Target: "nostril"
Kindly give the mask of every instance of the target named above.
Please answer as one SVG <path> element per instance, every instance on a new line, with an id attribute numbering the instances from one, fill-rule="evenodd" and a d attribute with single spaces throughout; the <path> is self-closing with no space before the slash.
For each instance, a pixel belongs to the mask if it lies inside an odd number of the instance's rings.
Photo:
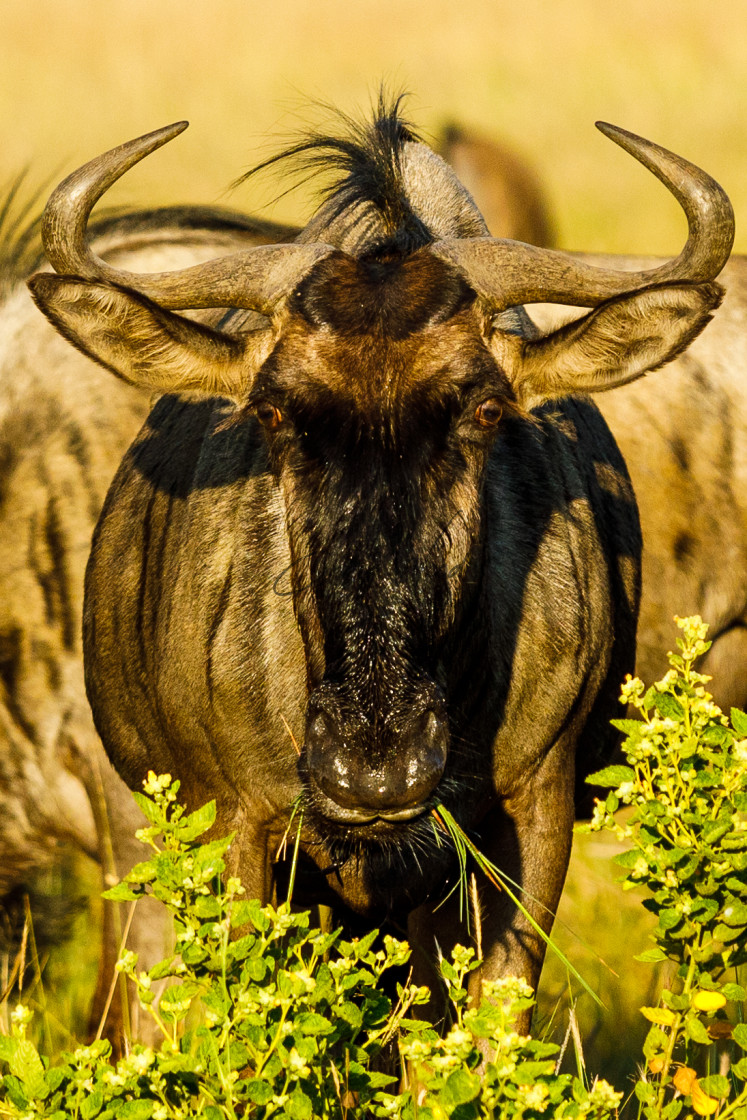
<path id="1" fill-rule="evenodd" d="M 396 733 L 389 731 L 382 742 L 370 741 L 370 727 L 348 727 L 326 709 L 314 706 L 309 713 L 304 752 L 310 780 L 326 797 L 344 809 L 389 812 L 414 808 L 425 803 L 443 776 L 448 752 L 448 730 L 446 721 L 437 711 L 430 708 L 416 712 Z"/>
<path id="2" fill-rule="evenodd" d="M 357 797 L 352 788 L 353 766 L 332 718 L 325 711 L 318 711 L 310 718 L 307 728 L 305 745 L 309 771 L 324 793 L 342 807 L 351 808 L 355 806 Z"/>
<path id="3" fill-rule="evenodd" d="M 428 710 L 422 714 L 406 739 L 404 754 L 404 772 L 408 798 L 414 802 L 424 800 L 431 794 L 443 775 L 446 763 L 448 750 L 448 730 L 445 722 L 434 710 Z"/>
<path id="4" fill-rule="evenodd" d="M 428 749 L 443 754 L 445 763 L 448 740 L 447 728 L 445 721 L 438 716 L 435 711 L 431 710 L 426 713 L 423 735 L 424 742 Z"/>

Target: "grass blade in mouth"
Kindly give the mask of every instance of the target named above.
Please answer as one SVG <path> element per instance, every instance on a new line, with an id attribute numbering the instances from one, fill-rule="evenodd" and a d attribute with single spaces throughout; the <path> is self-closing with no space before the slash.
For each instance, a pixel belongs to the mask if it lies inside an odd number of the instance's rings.
<path id="1" fill-rule="evenodd" d="M 286 903 L 290 907 L 292 899 L 300 847 L 304 813 L 301 794 L 293 802 L 289 820 L 276 854 L 275 859 L 286 858 L 288 840 L 294 820 L 298 815 L 298 820 L 291 861 Z"/>
<path id="2" fill-rule="evenodd" d="M 431 811 L 438 826 L 448 833 L 454 844 L 459 862 L 460 918 L 462 910 L 462 900 L 467 898 L 466 853 L 471 854 L 480 868 L 491 883 L 499 890 L 504 891 L 533 929 L 600 1008 L 604 1009 L 604 1005 L 599 997 L 587 983 L 550 936 L 544 931 L 520 900 L 517 891 L 522 891 L 520 885 L 515 883 L 484 855 L 479 850 L 447 809 L 440 803 Z"/>

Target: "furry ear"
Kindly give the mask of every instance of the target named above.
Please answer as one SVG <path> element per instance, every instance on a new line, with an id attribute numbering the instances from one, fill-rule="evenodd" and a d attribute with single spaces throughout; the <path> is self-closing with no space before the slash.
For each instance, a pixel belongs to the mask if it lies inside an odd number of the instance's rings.
<path id="1" fill-rule="evenodd" d="M 533 340 L 496 330 L 487 341 L 491 351 L 512 383 L 519 402 L 527 410 L 545 401 L 575 394 L 587 394 L 609 389 L 635 379 L 673 359 L 693 341 L 707 323 L 722 300 L 723 290 L 717 283 L 671 284 L 654 286 L 609 300 L 581 318 L 543 337 Z"/>
<path id="2" fill-rule="evenodd" d="M 269 328 L 259 329 L 239 338 L 223 333 L 161 308 L 154 302 L 131 290 L 49 273 L 38 273 L 29 280 L 29 287 L 36 304 L 61 334 L 87 355 L 128 382 L 158 392 L 194 391 L 242 400 L 250 389 L 257 370 L 269 354 L 275 341 L 275 332 Z"/>

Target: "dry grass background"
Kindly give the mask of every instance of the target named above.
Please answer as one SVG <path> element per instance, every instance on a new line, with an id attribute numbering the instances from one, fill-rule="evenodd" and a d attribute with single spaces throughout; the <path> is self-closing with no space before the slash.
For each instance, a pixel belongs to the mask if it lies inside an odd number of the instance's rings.
<path id="1" fill-rule="evenodd" d="M 747 0 L 615 0 L 428 0 L 272 0 L 10 0 L 0 0 L 0 179 L 29 164 L 35 182 L 68 170 L 101 150 L 175 119 L 188 118 L 193 124 L 186 135 L 128 175 L 115 200 L 145 202 L 220 201 L 256 210 L 274 194 L 272 184 L 253 184 L 227 194 L 226 185 L 309 119 L 309 99 L 322 99 L 350 112 L 365 108 L 379 81 L 412 91 L 409 111 L 417 124 L 433 134 L 447 117 L 510 141 L 534 163 L 547 187 L 562 245 L 581 250 L 676 253 L 685 237 L 680 209 L 646 173 L 593 129 L 594 119 L 605 119 L 646 135 L 702 165 L 724 184 L 734 202 L 738 220 L 747 210 Z M 628 954 L 645 946 L 644 913 L 623 904 L 598 840 L 578 848 L 561 914 L 619 972 L 618 981 L 560 928 L 557 937 L 611 1004 L 606 1024 L 589 1008 L 586 1029 L 607 1072 L 648 993 L 650 967 L 633 968 Z M 276 218 L 301 217 L 309 202 L 294 196 L 267 211 Z M 545 1013 L 566 981 L 553 964 L 545 979 Z M 747 252 L 747 234 L 738 233 L 738 247 Z M 59 964 L 51 985 L 61 985 Z"/>
<path id="2" fill-rule="evenodd" d="M 427 130 L 436 130 L 447 115 L 513 142 L 534 162 L 546 183 L 564 246 L 591 250 L 668 253 L 678 249 L 685 226 L 678 207 L 646 173 L 593 129 L 594 119 L 606 119 L 669 146 L 708 169 L 730 191 L 739 216 L 747 207 L 747 4 L 744 0 L 472 0 L 466 5 L 447 0 L 203 0 L 0 0 L 0 172 L 10 173 L 29 161 L 39 176 L 70 167 L 107 147 L 178 118 L 192 121 L 190 132 L 128 176 L 121 199 L 207 202 L 223 198 L 227 183 L 296 127 L 313 97 L 351 111 L 364 106 L 380 79 L 412 91 L 411 114 Z M 255 186 L 238 191 L 231 201 L 254 209 L 272 193 Z M 299 201 L 289 201 L 275 215 L 298 214 Z"/>

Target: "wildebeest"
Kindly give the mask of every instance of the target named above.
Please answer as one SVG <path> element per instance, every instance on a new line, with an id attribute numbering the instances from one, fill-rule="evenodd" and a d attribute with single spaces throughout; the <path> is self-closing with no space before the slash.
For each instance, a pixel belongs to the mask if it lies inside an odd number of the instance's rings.
<path id="1" fill-rule="evenodd" d="M 0 900 L 12 898 L 32 884 L 38 870 L 58 861 L 65 847 L 82 851 L 99 862 L 108 882 L 142 856 L 133 835 L 141 820 L 127 790 L 106 759 L 92 721 L 84 687 L 80 636 L 84 573 L 93 527 L 114 471 L 150 409 L 151 393 L 122 383 L 111 386 L 108 373 L 73 349 L 37 314 L 23 281 L 44 263 L 31 194 L 21 203 L 26 184 L 21 178 L 8 189 L 0 207 L 0 695 Z M 180 267 L 255 244 L 287 240 L 298 231 L 220 208 L 190 206 L 112 215 L 95 220 L 89 228 L 95 251 L 120 266 L 145 270 Z M 91 1018 L 96 1024 L 107 994 L 121 930 L 114 910 L 107 905 L 99 987 Z M 137 916 L 128 943 L 150 960 L 162 955 L 164 931 L 157 911 Z M 116 1041 L 121 1012 L 118 991 L 107 1023 Z M 472 141 L 462 134 L 457 153 Z M 139 1009 L 135 1000 L 130 1012 L 136 1021 Z M 36 913 L 38 937 L 44 915 Z"/>
<path id="2" fill-rule="evenodd" d="M 492 236 L 547 246 L 554 244 L 555 236 L 545 194 L 538 177 L 530 165 L 508 146 L 454 123 L 449 123 L 443 130 L 436 149 L 453 168 L 460 182 L 473 196 Z"/>
<path id="3" fill-rule="evenodd" d="M 351 136 L 313 139 L 305 148 L 311 163 L 339 173 L 323 205 L 293 244 L 255 248 L 184 270 L 144 276 L 105 264 L 86 246 L 86 221 L 96 201 L 127 168 L 175 136 L 184 126 L 165 128 L 95 159 L 58 187 L 45 212 L 45 247 L 56 272 L 32 279 L 33 298 L 65 337 L 127 382 L 163 393 L 115 477 L 96 531 L 88 572 L 85 617 L 86 680 L 97 729 L 120 774 L 136 788 L 149 768 L 178 775 L 189 803 L 217 797 L 219 830 L 237 832 L 230 863 L 254 897 L 272 895 L 277 844 L 299 792 L 305 807 L 300 891 L 368 921 L 405 923 L 423 954 L 458 937 L 454 899 L 433 919 L 454 865 L 449 848 L 434 841 L 429 808 L 441 801 L 523 889 L 539 923 L 549 929 L 567 866 L 576 791 L 615 744 L 609 724 L 623 675 L 633 667 L 640 556 L 639 517 L 622 458 L 589 394 L 633 380 L 678 355 L 705 326 L 722 295 L 714 280 L 729 255 L 734 226 L 728 199 L 707 175 L 658 146 L 607 125 L 603 130 L 658 176 L 683 204 L 691 233 L 678 259 L 633 273 L 487 235 L 483 219 L 453 174 L 402 122 L 394 107 Z M 483 976 L 515 970 L 537 981 L 542 941 L 503 897 L 485 894 Z M 593 307 L 581 321 L 538 337 L 522 305 L 548 301 Z M 175 313 L 187 308 L 217 308 L 210 325 Z"/>

